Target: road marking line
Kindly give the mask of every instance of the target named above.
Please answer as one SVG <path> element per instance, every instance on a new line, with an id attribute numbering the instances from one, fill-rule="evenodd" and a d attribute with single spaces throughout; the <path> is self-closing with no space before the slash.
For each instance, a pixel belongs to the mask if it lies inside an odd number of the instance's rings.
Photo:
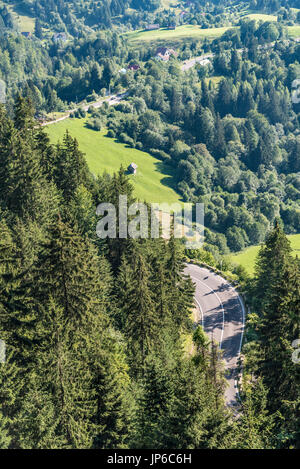
<path id="1" fill-rule="evenodd" d="M 246 317 L 245 308 L 243 302 L 241 299 L 239 294 L 238 293 L 238 298 L 241 306 L 242 312 L 242 325 L 241 338 L 240 343 L 238 356 L 237 360 L 239 360 L 241 353 L 243 339 L 245 324 L 245 315 Z M 240 398 L 240 395 L 238 387 L 238 381 L 239 380 L 235 379 L 236 389 L 236 393 Z M 241 370 L 241 376 L 242 374 L 242 368 Z M 236 291 L 235 288 L 234 290 Z"/>
<path id="2" fill-rule="evenodd" d="M 224 333 L 225 321 L 225 314 L 223 304 L 217 293 L 210 287 L 204 282 L 195 277 L 194 277 L 190 275 L 193 279 L 200 282 L 215 294 L 221 306 L 222 310 L 223 322 L 222 326 L 221 337 L 219 345 L 220 350 L 222 347 L 223 337 Z"/>
<path id="3" fill-rule="evenodd" d="M 246 314 L 244 304 L 239 293 L 233 285 L 228 281 L 219 275 L 215 273 L 211 272 L 208 272 L 213 276 L 214 276 L 218 278 L 223 282 L 221 283 L 225 283 L 231 287 L 231 288 L 237 296 L 238 297 L 234 299 L 237 299 L 241 307 L 242 313 L 241 339 L 240 340 L 239 349 L 237 357 L 237 362 L 240 357 L 242 348 L 242 346 L 245 326 Z M 206 284 L 197 278 L 189 274 L 191 278 L 192 278 L 197 281 L 198 281 L 210 289 L 218 298 L 222 306 L 223 311 L 224 311 L 222 302 L 221 301 L 216 292 L 213 290 Z M 234 387 L 235 393 L 238 398 L 240 397 L 238 386 L 238 380 L 236 377 L 234 380 Z M 198 266 L 199 270 L 209 270 L 202 267 Z M 222 333 L 224 330 L 224 321 L 223 324 L 223 329 Z M 242 373 L 242 371 L 240 375 L 241 377 Z M 237 364 L 236 367 L 234 368 L 237 368 Z M 191 265 L 194 266 L 194 264 Z"/>
<path id="4" fill-rule="evenodd" d="M 235 288 L 230 282 L 226 281 L 230 286 L 232 289 L 236 294 L 241 307 L 242 313 L 242 320 L 241 337 L 240 341 L 239 350 L 237 358 L 237 362 L 239 360 L 241 353 L 242 346 L 244 333 L 245 325 L 245 320 L 246 314 L 244 304 L 238 292 Z M 237 394 L 239 398 L 240 396 L 238 388 L 238 381 L 235 377 L 234 384 L 236 390 L 236 394 Z M 227 280 L 222 277 L 220 277 L 222 276 L 216 274 L 222 281 Z"/>
<path id="5" fill-rule="evenodd" d="M 202 327 L 204 330 L 204 316 L 203 311 L 201 305 L 197 299 L 195 298 L 194 298 L 200 310 L 201 316 Z"/>

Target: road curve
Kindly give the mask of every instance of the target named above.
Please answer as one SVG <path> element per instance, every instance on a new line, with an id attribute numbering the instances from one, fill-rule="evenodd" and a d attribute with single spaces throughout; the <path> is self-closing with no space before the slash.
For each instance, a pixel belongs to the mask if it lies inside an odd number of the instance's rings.
<path id="1" fill-rule="evenodd" d="M 237 362 L 240 354 L 243 336 L 245 317 L 245 311 L 243 303 L 239 295 L 229 282 L 220 276 L 206 269 L 193 264 L 188 264 L 185 269 L 184 273 L 189 275 L 196 286 L 195 297 L 195 301 L 200 311 L 201 321 L 205 331 L 209 337 L 219 343 L 222 350 L 226 368 L 226 377 L 228 382 L 228 386 L 225 392 L 225 396 L 226 404 L 230 406 L 235 405 L 238 391 L 236 386 L 237 372 Z"/>

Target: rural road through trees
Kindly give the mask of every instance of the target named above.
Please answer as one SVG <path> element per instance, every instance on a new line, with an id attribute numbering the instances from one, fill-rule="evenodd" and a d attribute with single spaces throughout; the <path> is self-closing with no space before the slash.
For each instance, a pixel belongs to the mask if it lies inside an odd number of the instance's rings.
<path id="1" fill-rule="evenodd" d="M 184 273 L 190 275 L 196 287 L 195 296 L 195 301 L 199 310 L 200 316 L 200 320 L 208 337 L 218 342 L 223 353 L 226 369 L 226 377 L 228 382 L 228 386 L 225 392 L 225 399 L 228 406 L 235 405 L 236 401 L 237 393 L 236 381 L 237 377 L 237 362 L 240 354 L 245 320 L 245 309 L 242 301 L 236 290 L 223 278 L 207 269 L 192 264 L 188 264 L 185 269 Z"/>
<path id="2" fill-rule="evenodd" d="M 184 62 L 180 67 L 182 71 L 186 71 L 188 70 L 198 63 L 201 65 L 205 64 L 205 61 L 213 58 L 214 56 L 214 54 L 207 54 L 200 56 L 189 59 L 185 61 Z"/>
<path id="3" fill-rule="evenodd" d="M 110 105 L 115 105 L 121 102 L 128 94 L 127 90 L 126 92 L 120 93 L 121 94 L 110 95 L 95 102 L 92 102 L 88 104 L 80 106 L 80 105 L 75 109 L 70 110 L 66 112 L 67 113 L 60 117 L 55 120 L 43 122 L 41 125 L 43 126 L 47 126 L 64 120 L 69 118 L 71 113 L 75 112 L 78 107 L 80 107 L 85 111 L 89 111 L 87 110 L 91 107 L 98 108 L 102 106 L 104 102 L 106 102 Z"/>

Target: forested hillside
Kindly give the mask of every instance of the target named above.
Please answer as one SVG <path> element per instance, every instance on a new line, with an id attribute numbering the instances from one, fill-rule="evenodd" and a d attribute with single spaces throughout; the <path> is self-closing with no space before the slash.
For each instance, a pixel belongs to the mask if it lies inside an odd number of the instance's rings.
<path id="1" fill-rule="evenodd" d="M 39 39 L 51 38 L 55 32 L 59 33 L 65 32 L 69 38 L 81 37 L 94 31 L 116 28 L 120 31 L 143 28 L 150 24 L 158 24 L 162 27 L 167 27 L 171 24 L 179 25 L 184 24 L 196 24 L 205 29 L 214 26 L 224 26 L 236 24 L 249 12 L 268 15 L 275 15 L 283 22 L 289 25 L 299 24 L 299 17 L 298 12 L 300 5 L 298 0 L 259 0 L 245 1 L 227 0 L 223 1 L 215 0 L 209 2 L 205 0 L 182 1 L 140 0 L 102 0 L 95 2 L 88 0 L 48 0 L 0 0 L 0 34 L 15 31 L 26 31 L 26 27 Z"/>
<path id="2" fill-rule="evenodd" d="M 296 244 L 293 252 L 287 235 L 300 235 L 300 38 L 300 0 L 201 1 L 125 0 L 15 0 L 0 3 L 0 449 L 128 449 L 187 450 L 198 449 L 300 449 L 300 265 Z M 185 239 L 177 239 L 172 221 L 170 236 L 155 238 L 149 227 L 138 239 L 121 237 L 119 197 L 126 194 L 129 204 L 143 201 L 148 208 L 154 191 L 160 201 L 164 196 L 177 202 L 204 205 L 204 243 L 201 249 L 187 249 Z M 114 207 L 117 220 L 114 237 L 99 237 L 100 203 Z M 253 273 L 229 260 L 252 245 L 258 253 Z M 136 200 L 134 183 L 141 173 L 140 185 L 145 184 L 145 201 Z M 92 173 L 78 138 L 85 138 L 84 146 L 94 164 Z M 200 279 L 185 274 L 191 266 L 204 274 Z M 135 169 L 129 176 L 127 157 Z M 122 152 L 126 153 L 126 167 L 121 166 Z M 219 280 L 216 288 L 209 283 L 210 279 Z M 230 369 L 227 365 L 231 358 L 237 359 Z M 227 400 L 227 389 L 232 391 L 232 400 Z M 238 341 L 235 353 L 229 346 Z"/>
<path id="3" fill-rule="evenodd" d="M 259 254 L 256 277 L 253 285 L 256 313 L 250 321 L 250 350 L 247 360 L 247 368 L 262 378 L 255 382 L 244 375 L 241 421 L 236 422 L 222 400 L 225 383 L 219 353 L 215 344 L 210 344 L 199 327 L 194 332 L 195 353 L 191 357 L 183 351 L 182 334 L 191 330 L 190 312 L 194 290 L 190 279 L 182 275 L 184 260 L 182 249 L 177 240 L 98 240 L 95 234 L 95 205 L 102 201 L 115 201 L 119 194 L 126 194 L 132 201 L 132 188 L 122 170 L 113 176 L 91 177 L 75 140 L 67 133 L 63 142 L 55 147 L 50 145 L 46 135 L 34 122 L 32 109 L 24 99 L 19 99 L 12 122 L 1 108 L 0 170 L 1 200 L 0 335 L 7 345 L 7 361 L 0 365 L 1 431 L 0 447 L 28 448 L 267 448 L 298 444 L 297 414 L 299 405 L 298 367 L 290 361 L 291 341 L 299 329 L 299 261 L 290 258 L 288 242 L 278 225 Z M 277 349 L 280 338 L 281 352 Z"/>
<path id="4" fill-rule="evenodd" d="M 284 221 L 286 233 L 299 233 L 300 227 L 299 196 L 299 173 L 300 169 L 298 105 L 292 102 L 292 82 L 298 75 L 299 65 L 297 60 L 300 48 L 291 44 L 274 46 L 270 51 L 259 48 L 257 38 L 250 35 L 252 44 L 248 44 L 250 23 L 245 23 L 239 35 L 214 41 L 215 56 L 211 65 L 211 74 L 221 76 L 217 86 L 208 76 L 208 70 L 202 67 L 184 73 L 174 61 L 167 66 L 150 61 L 132 77 L 127 75 L 122 78 L 123 86 L 129 89 L 130 97 L 127 104 L 121 104 L 114 109 L 101 110 L 94 113 L 121 140 L 136 148 L 147 150 L 175 168 L 177 175 L 177 188 L 185 201 L 202 202 L 206 205 L 206 227 L 212 231 L 207 231 L 206 240 L 214 253 L 218 247 L 221 253 L 243 250 L 246 246 L 261 243 L 278 215 Z M 225 49 L 230 44 L 238 48 L 249 46 L 249 50 Z"/>
<path id="5" fill-rule="evenodd" d="M 37 1 L 31 0 L 3 1 L 0 3 L 4 6 L 0 10 L 0 21 L 1 29 L 5 28 L 14 30 L 18 30 L 18 24 L 16 20 L 16 14 L 27 15 L 35 19 L 36 24 L 35 33 L 40 38 L 48 34 L 49 29 L 53 32 L 59 32 L 64 31 L 73 36 L 81 35 L 93 29 L 107 29 L 114 25 L 126 27 L 138 26 L 143 21 L 147 20 L 149 13 L 161 8 L 161 4 L 160 0 L 149 0 L 145 2 L 141 0 L 101 0 L 96 2 L 89 0 L 82 1 L 80 0 L 52 0 L 48 1 L 44 0 Z"/>
<path id="6" fill-rule="evenodd" d="M 136 148 L 145 150 L 162 159 L 175 169 L 177 175 L 174 183 L 184 201 L 206 203 L 207 248 L 215 255 L 242 250 L 248 246 L 262 242 L 277 216 L 282 219 L 287 234 L 300 233 L 299 196 L 299 104 L 293 102 L 293 83 L 300 73 L 299 59 L 300 47 L 296 42 L 287 39 L 285 27 L 282 23 L 260 22 L 244 19 L 238 29 L 228 30 L 223 36 L 211 42 L 194 41 L 179 47 L 168 63 L 154 62 L 155 48 L 145 45 L 134 50 L 125 37 L 121 37 L 114 31 L 85 36 L 65 44 L 51 42 L 42 47 L 40 42 L 13 35 L 4 36 L 1 44 L 0 71 L 7 88 L 6 106 L 12 116 L 14 102 L 20 90 L 30 98 L 40 119 L 47 113 L 76 107 L 76 101 L 92 102 L 111 90 L 128 90 L 127 103 L 118 105 L 114 110 L 107 108 L 92 111 L 91 125 L 96 129 L 107 127 L 111 135 Z M 205 53 L 210 55 L 209 64 L 182 71 L 182 60 Z M 137 64 L 139 70 L 123 72 L 132 64 Z"/>
<path id="7" fill-rule="evenodd" d="M 221 370 L 216 364 L 216 352 L 207 355 L 206 361 L 188 358 L 182 351 L 181 333 L 191 328 L 189 316 L 193 295 L 192 281 L 181 276 L 184 255 L 176 242 L 112 240 L 104 243 L 96 239 L 95 205 L 102 201 L 115 201 L 119 194 L 127 194 L 132 201 L 132 189 L 122 171 L 111 178 L 106 176 L 93 180 L 74 139 L 67 133 L 62 144 L 55 147 L 50 146 L 45 133 L 36 127 L 31 109 L 21 98 L 17 104 L 14 122 L 8 120 L 3 109 L 1 113 L 0 185 L 7 190 L 1 192 L 1 270 L 0 331 L 7 344 L 7 362 L 1 366 L 1 447 L 28 448 L 76 448 L 153 447 L 214 446 L 216 437 L 223 437 L 228 420 L 222 397 L 223 381 Z M 206 390 L 202 395 L 197 392 L 199 386 Z M 179 433 L 173 431 L 178 424 L 181 429 Z M 217 381 L 221 384 L 216 390 L 213 383 Z M 186 417 L 182 421 L 182 408 Z"/>

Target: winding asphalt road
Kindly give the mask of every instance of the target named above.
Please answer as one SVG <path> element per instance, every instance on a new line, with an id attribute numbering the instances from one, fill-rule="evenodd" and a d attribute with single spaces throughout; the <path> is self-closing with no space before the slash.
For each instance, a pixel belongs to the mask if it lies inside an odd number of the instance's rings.
<path id="1" fill-rule="evenodd" d="M 220 276 L 206 269 L 192 264 L 188 264 L 185 269 L 184 273 L 190 276 L 196 287 L 195 296 L 195 300 L 199 313 L 200 324 L 202 323 L 204 329 L 209 338 L 219 343 L 220 347 L 223 352 L 223 358 L 225 362 L 226 372 L 226 378 L 228 382 L 228 386 L 225 392 L 225 396 L 226 404 L 230 406 L 235 405 L 238 392 L 236 384 L 237 377 L 237 362 L 240 354 L 242 342 L 245 318 L 245 309 L 242 301 L 239 295 L 229 282 Z"/>

